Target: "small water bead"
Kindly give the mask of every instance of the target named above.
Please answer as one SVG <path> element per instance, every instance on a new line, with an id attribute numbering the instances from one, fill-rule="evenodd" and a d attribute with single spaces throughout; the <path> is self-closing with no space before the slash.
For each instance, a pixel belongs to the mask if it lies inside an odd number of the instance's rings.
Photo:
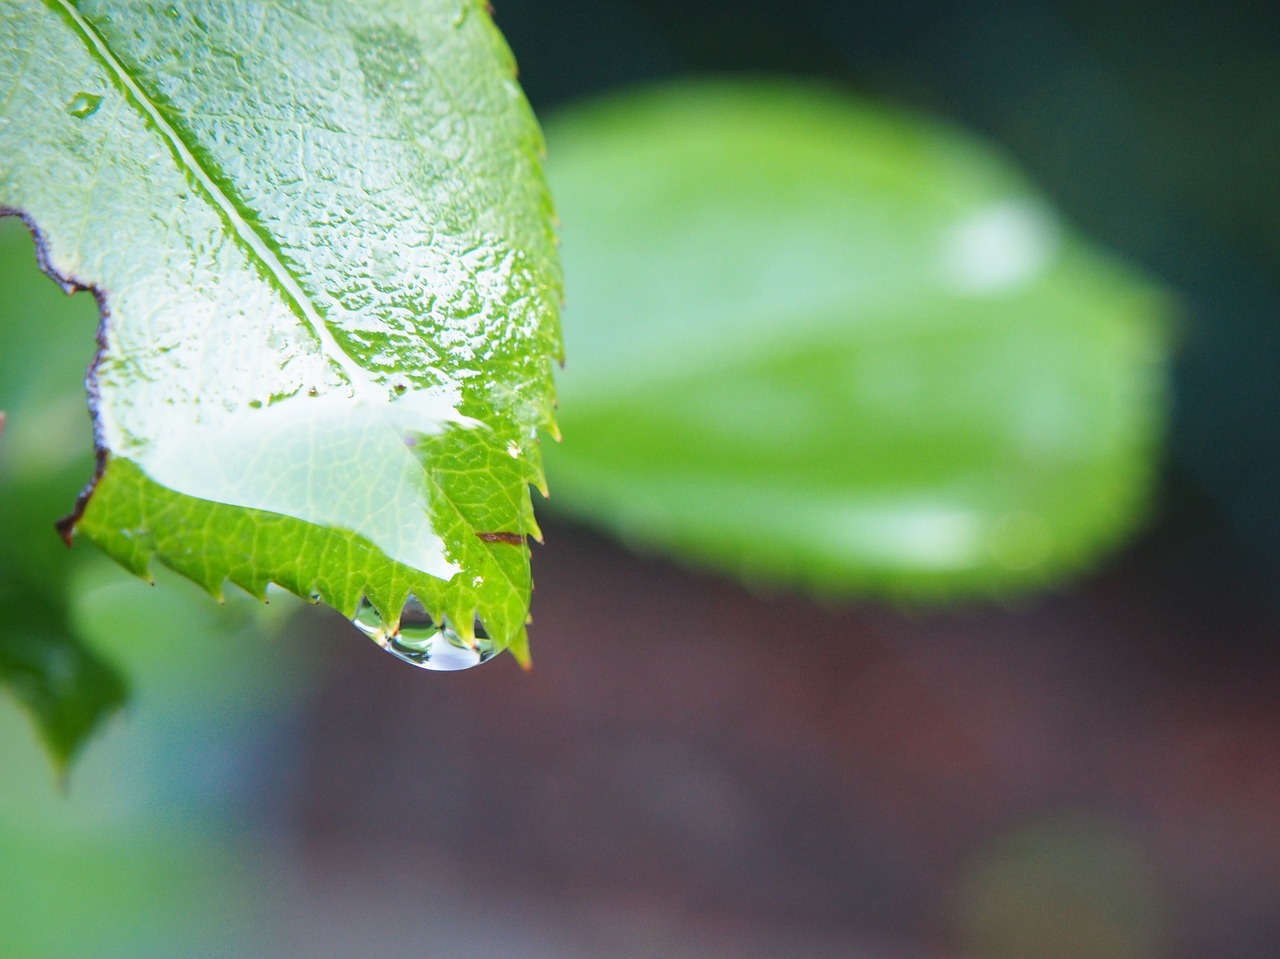
<path id="1" fill-rule="evenodd" d="M 79 119 L 84 119 L 89 117 L 97 111 L 103 100 L 102 96 L 83 91 L 79 91 L 69 100 L 65 108 L 67 113 Z"/>
<path id="2" fill-rule="evenodd" d="M 366 599 L 362 601 L 352 622 L 364 633 L 397 658 L 416 666 L 437 671 L 450 671 L 470 668 L 486 661 L 494 655 L 494 645 L 477 623 L 475 642 L 470 644 L 446 623 L 437 624 L 417 599 L 411 596 L 402 612 L 400 626 L 396 632 L 389 634 L 379 613 Z"/>

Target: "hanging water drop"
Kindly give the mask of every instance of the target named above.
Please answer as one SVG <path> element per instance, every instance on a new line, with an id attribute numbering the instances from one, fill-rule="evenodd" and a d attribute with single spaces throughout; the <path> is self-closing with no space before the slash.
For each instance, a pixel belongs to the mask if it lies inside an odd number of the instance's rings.
<path id="1" fill-rule="evenodd" d="M 471 644 L 446 623 L 436 623 L 418 600 L 411 595 L 402 613 L 399 628 L 393 632 L 388 632 L 381 617 L 371 603 L 363 599 L 352 621 L 360 630 L 397 658 L 416 666 L 437 671 L 451 671 L 469 668 L 489 660 L 494 655 L 494 645 L 477 623 L 475 639 Z"/>
<path id="2" fill-rule="evenodd" d="M 102 103 L 103 96 L 81 91 L 75 94 L 68 102 L 65 108 L 67 113 L 79 119 L 84 119 L 94 114 Z"/>

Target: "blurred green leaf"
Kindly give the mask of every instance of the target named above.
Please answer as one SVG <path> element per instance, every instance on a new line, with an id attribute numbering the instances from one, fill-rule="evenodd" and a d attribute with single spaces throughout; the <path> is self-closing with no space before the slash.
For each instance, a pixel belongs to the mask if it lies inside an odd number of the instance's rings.
<path id="1" fill-rule="evenodd" d="M 548 125 L 551 179 L 561 217 L 567 286 L 566 339 L 572 361 L 559 381 L 565 445 L 547 453 L 558 506 L 644 544 L 757 578 L 836 590 L 873 589 L 907 596 L 1000 590 L 1040 583 L 1084 565 L 1131 530 L 1146 503 L 1165 407 L 1168 302 L 1152 284 L 1074 237 L 1038 194 L 990 148 L 950 128 L 824 89 L 789 82 L 691 82 L 619 96 L 570 109 Z"/>
<path id="2" fill-rule="evenodd" d="M 0 436 L 0 622 L 0 681 L 31 713 L 56 765 L 63 770 L 84 740 L 124 698 L 124 680 L 94 650 L 84 644 L 68 618 L 68 580 L 77 562 L 55 531 L 53 522 L 67 511 L 92 467 L 90 421 L 84 405 L 83 374 L 91 353 L 97 311 L 91 296 L 67 297 L 37 270 L 30 236 L 17 219 L 0 219 L 0 288 L 6 292 L 0 306 L 0 408 L 6 412 L 6 428 Z"/>
<path id="3" fill-rule="evenodd" d="M 261 597 L 272 582 L 352 615 L 367 597 L 393 631 L 410 592 L 469 644 L 481 620 L 495 646 L 524 655 L 530 580 L 525 536 L 537 534 L 527 485 L 543 485 L 536 429 L 551 426 L 551 362 L 558 354 L 559 270 L 540 165 L 541 135 L 516 83 L 510 54 L 479 0 L 326 4 L 299 11 L 232 0 L 199 8 L 140 0 L 116 4 L 3 0 L 8 39 L 0 45 L 0 84 L 10 90 L 0 131 L 0 204 L 20 210 L 40 230 L 43 265 L 66 286 L 94 288 L 105 310 L 101 348 L 89 376 L 103 465 L 76 527 L 129 569 L 145 575 L 153 556 L 219 595 L 227 579 Z"/>
<path id="4" fill-rule="evenodd" d="M 33 716 L 58 770 L 65 772 L 75 752 L 106 716 L 124 703 L 126 692 L 123 680 L 112 667 L 82 644 L 68 628 L 58 609 L 39 605 L 39 597 L 28 595 L 0 595 L 0 616 L 16 625 L 0 628 L 0 680 Z"/>
<path id="5" fill-rule="evenodd" d="M 246 816 L 261 824 L 265 784 L 289 767 L 287 723 L 325 657 L 316 655 L 315 626 L 325 614 L 274 588 L 268 606 L 236 589 L 223 605 L 214 602 L 198 586 L 159 566 L 155 586 L 128 574 L 94 549 L 67 550 L 46 522 L 44 531 L 76 566 L 65 589 L 73 633 L 129 676 L 129 704 L 76 758 L 71 781 L 62 788 L 47 775 L 47 754 L 36 747 L 15 708 L 0 695 L 0 936 L 3 959 L 59 959 L 92 955 L 159 957 L 213 948 L 221 955 L 264 955 L 260 919 L 272 864 L 258 859 L 262 838 L 245 839 Z M 301 611 L 281 637 L 276 619 Z M 25 263 L 40 284 L 54 286 Z"/>

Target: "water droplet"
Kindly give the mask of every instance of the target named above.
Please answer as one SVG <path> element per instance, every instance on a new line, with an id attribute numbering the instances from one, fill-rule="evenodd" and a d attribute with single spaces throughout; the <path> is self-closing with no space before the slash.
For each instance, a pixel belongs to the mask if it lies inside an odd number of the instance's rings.
<path id="1" fill-rule="evenodd" d="M 494 644 L 477 624 L 474 643 L 470 644 L 446 623 L 437 624 L 416 598 L 410 596 L 402 613 L 399 630 L 389 634 L 379 613 L 367 600 L 363 600 L 352 622 L 364 633 L 397 658 L 421 668 L 439 671 L 451 671 L 469 668 L 489 660 L 494 654 Z"/>
<path id="2" fill-rule="evenodd" d="M 69 100 L 65 108 L 67 113 L 79 119 L 84 119 L 92 115 L 97 111 L 103 100 L 102 96 L 86 92 L 80 91 Z"/>
<path id="3" fill-rule="evenodd" d="M 175 20 L 180 19 L 181 13 L 175 5 L 169 5 L 164 12 L 167 17 Z"/>

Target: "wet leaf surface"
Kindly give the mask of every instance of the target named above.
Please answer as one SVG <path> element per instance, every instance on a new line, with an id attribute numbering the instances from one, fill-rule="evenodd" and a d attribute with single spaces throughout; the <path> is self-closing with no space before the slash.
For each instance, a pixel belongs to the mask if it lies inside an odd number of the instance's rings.
<path id="1" fill-rule="evenodd" d="M 271 581 L 352 615 L 366 596 L 392 630 L 410 594 L 467 640 L 481 623 L 495 646 L 525 656 L 530 579 L 527 548 L 476 534 L 537 535 L 527 485 L 542 485 L 537 430 L 551 427 L 551 364 L 558 355 L 559 272 L 540 164 L 541 136 L 514 78 L 511 55 L 479 3 L 297 5 L 26 2 L 8 0 L 0 56 L 4 124 L 0 126 L 0 205 L 21 213 L 39 232 L 43 266 L 67 288 L 92 288 L 103 307 L 100 347 L 89 376 L 102 468 L 74 526 L 140 575 L 156 558 L 219 595 L 228 580 L 261 597 Z"/>

